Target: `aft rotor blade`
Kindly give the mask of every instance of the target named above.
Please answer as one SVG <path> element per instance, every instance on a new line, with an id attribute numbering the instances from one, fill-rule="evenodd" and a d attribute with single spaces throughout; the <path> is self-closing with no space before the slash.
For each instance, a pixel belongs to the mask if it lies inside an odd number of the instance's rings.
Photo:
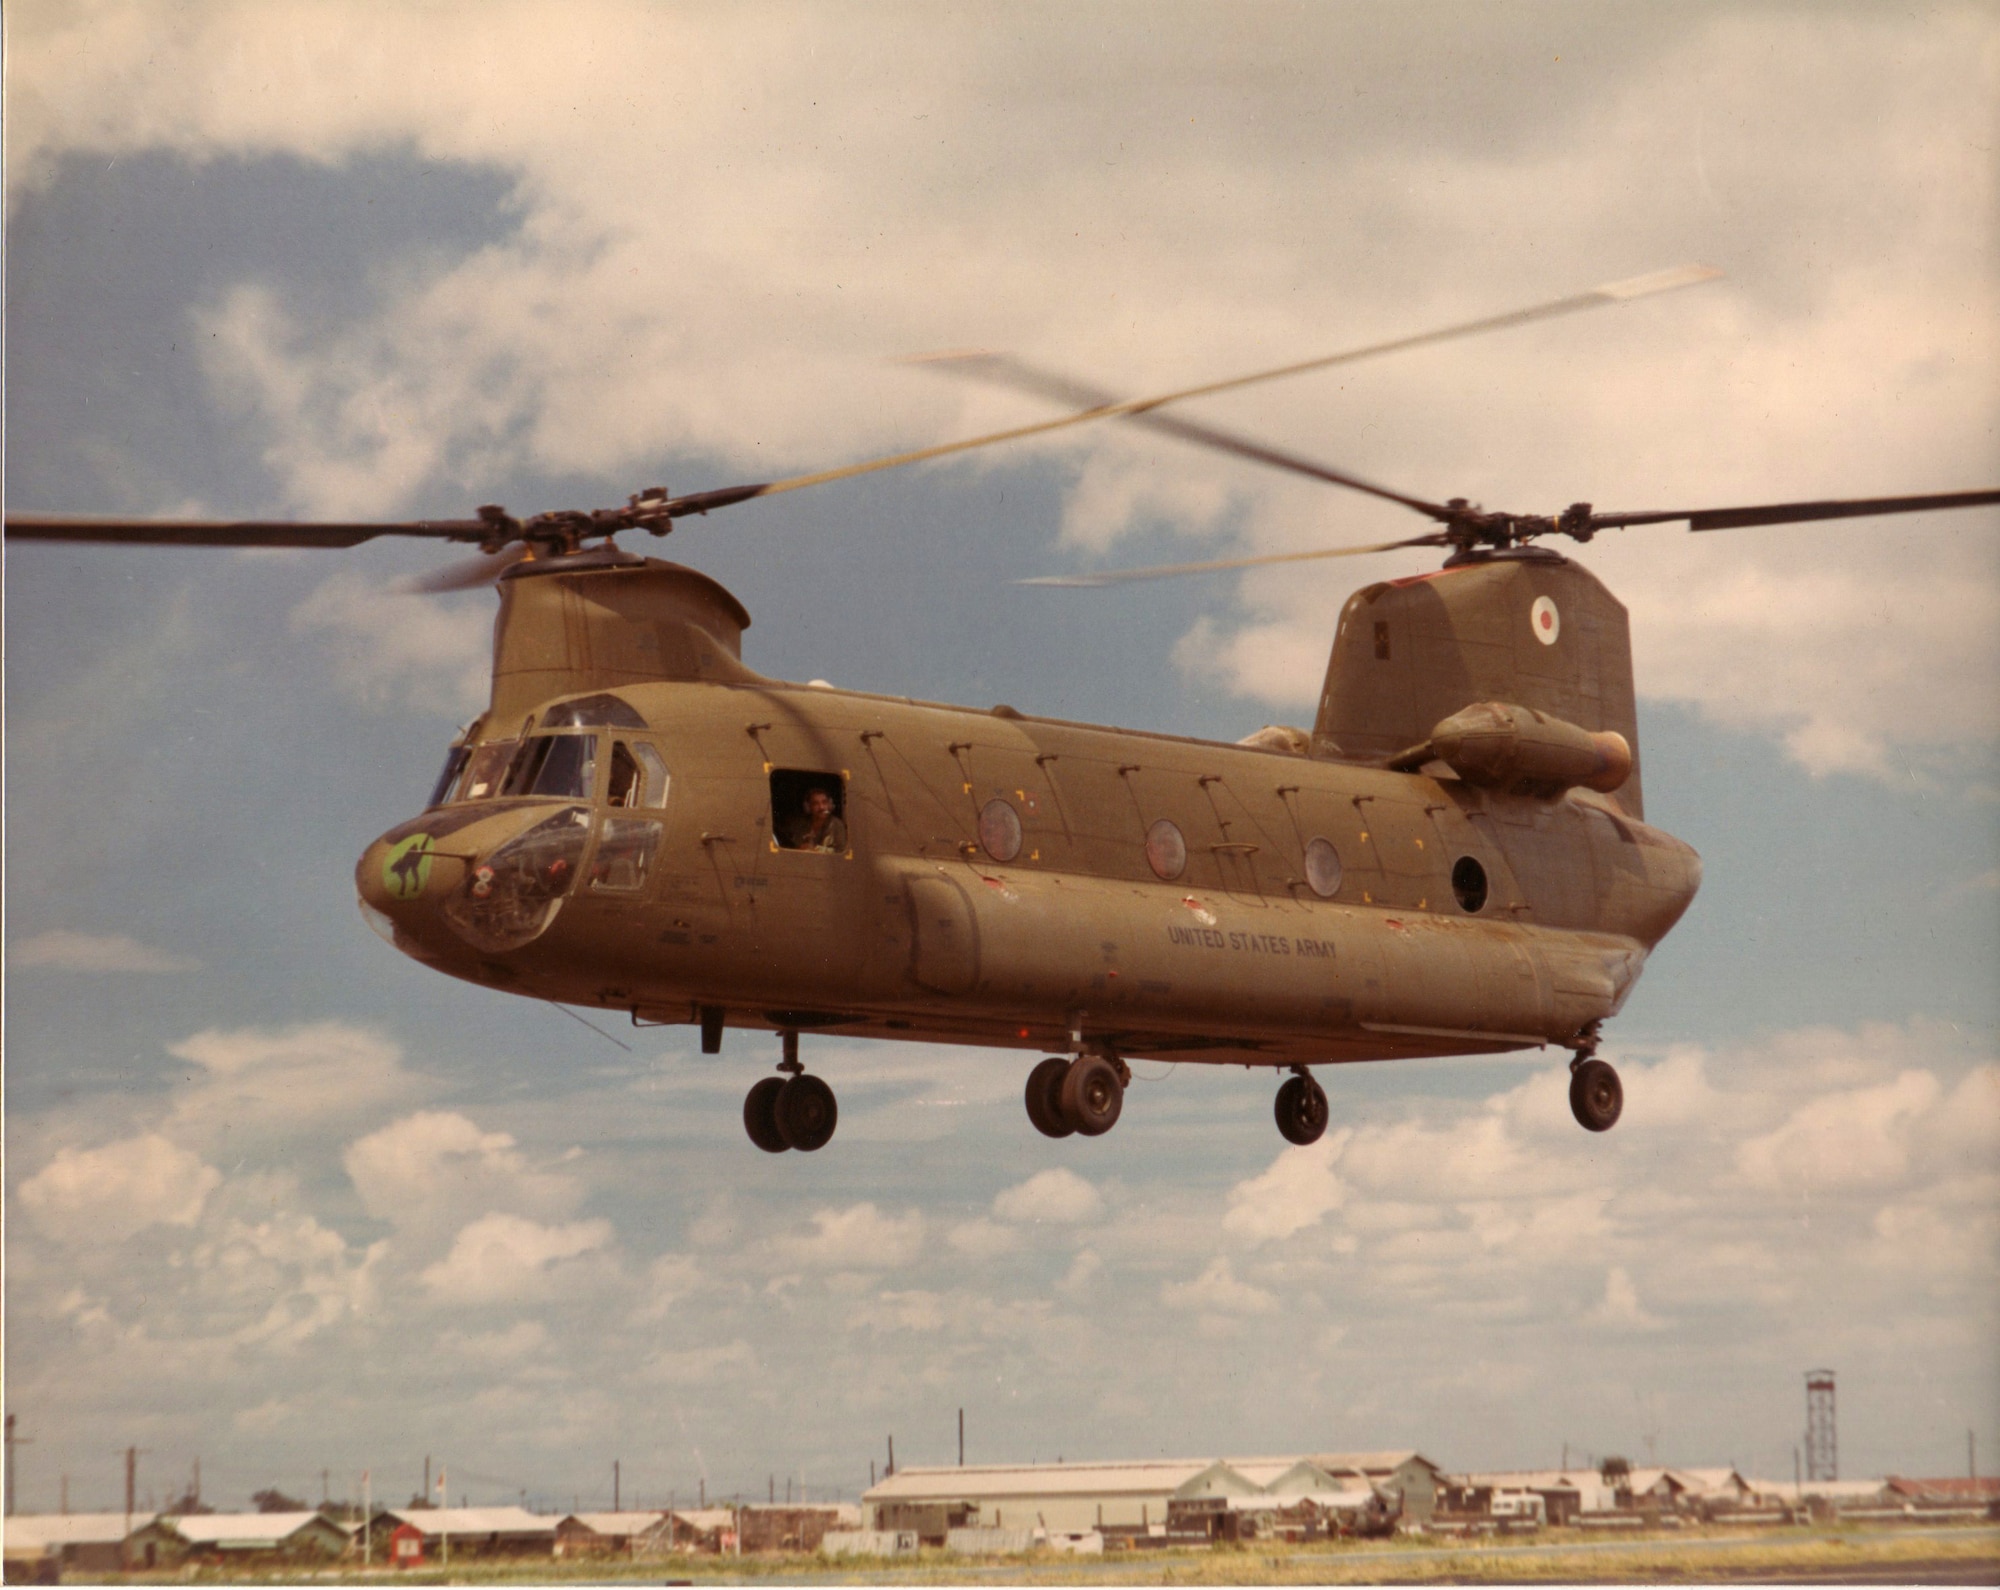
<path id="1" fill-rule="evenodd" d="M 1716 279 L 1723 273 L 1705 265 L 1686 265 L 1598 287 L 1583 293 L 1433 331 L 1145 398 L 1093 402 L 1079 412 L 979 436 L 774 481 L 721 488 L 668 499 L 659 510 L 668 518 L 682 518 L 757 498 L 801 489 L 1117 417 L 1138 416 L 1190 398 L 1388 353 L 1565 315 Z M 1303 472 L 1398 502 L 1436 517 L 1445 509 L 1300 460 L 1215 432 L 1197 436 L 1195 426 L 1177 433 L 1249 455 L 1252 448 L 1266 461 L 1288 469 L 1307 465 Z M 955 356 L 947 355 L 928 361 L 948 365 Z"/>
<path id="2" fill-rule="evenodd" d="M 1371 554 L 1411 547 L 1440 547 L 1451 543 L 1440 533 L 1375 544 L 1168 565 L 1079 575 L 1034 577 L 1013 582 L 1022 585 L 1079 588 L 1093 588 L 1117 584 L 1218 572 L 1267 565 Z"/>
<path id="3" fill-rule="evenodd" d="M 1081 385 L 989 354 L 941 354 L 918 359 L 948 369 L 961 364 L 967 373 L 1006 379 L 1006 365 L 1027 379 L 1008 382 L 1061 401 L 1076 401 L 1081 394 L 1095 399 L 1088 417 L 1139 414 L 1196 397 L 1411 349 L 1528 324 L 1720 279 L 1724 273 L 1712 266 L 1690 263 L 1616 282 L 1516 310 L 1144 398 L 1116 401 Z"/>
<path id="4" fill-rule="evenodd" d="M 1619 528 L 1635 525 L 1686 521 L 1692 532 L 1867 516 L 1888 515 L 2000 504 L 2000 490 L 1980 490 L 1916 496 L 1826 500 L 1712 509 L 1590 514 L 1592 529 Z"/>
<path id="5" fill-rule="evenodd" d="M 447 520 L 396 522 L 304 522 L 245 520 L 144 519 L 9 513 L 4 520 L 7 538 L 90 543 L 246 547 L 347 548 L 386 535 L 478 542 L 486 538 L 493 528 L 481 520 Z"/>

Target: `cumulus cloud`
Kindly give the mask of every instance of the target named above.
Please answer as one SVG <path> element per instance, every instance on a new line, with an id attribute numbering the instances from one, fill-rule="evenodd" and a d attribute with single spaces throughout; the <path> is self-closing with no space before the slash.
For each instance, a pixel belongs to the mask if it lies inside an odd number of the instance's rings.
<path id="1" fill-rule="evenodd" d="M 774 1250 L 785 1262 L 827 1270 L 874 1270 L 900 1267 L 914 1260 L 922 1248 L 926 1222 L 921 1212 L 913 1210 L 899 1216 L 885 1214 L 872 1202 L 864 1202 L 842 1209 L 821 1208 L 812 1214 L 810 1229 L 783 1234 L 775 1240 Z"/>
<path id="2" fill-rule="evenodd" d="M 1254 1245 L 1291 1235 L 1322 1220 L 1345 1203 L 1346 1189 L 1334 1166 L 1353 1134 L 1342 1129 L 1306 1147 L 1282 1153 L 1263 1174 L 1240 1184 L 1230 1190 L 1228 1211 L 1223 1219 L 1223 1230 Z"/>
<path id="3" fill-rule="evenodd" d="M 1597 30 L 1597 64 L 1553 97 L 1492 92 L 1555 68 L 1505 16 L 1454 21 L 1482 70 L 1411 77 L 1409 36 L 1384 14 L 1340 8 L 1215 32 L 1200 14 L 1084 13 L 1039 27 L 901 25 L 895 50 L 827 15 L 664 10 L 628 0 L 579 0 L 556 40 L 530 0 L 484 6 L 475 30 L 447 8 L 372 13 L 237 1 L 186 12 L 147 4 L 29 10 L 12 42 L 36 90 L 15 97 L 10 193 L 48 181 L 60 154 L 284 155 L 321 165 L 392 146 L 503 173 L 513 183 L 514 235 L 387 294 L 370 314 L 308 336 L 254 283 L 212 305 L 205 330 L 212 379 L 270 426 L 267 460 L 292 502 L 323 513 L 387 512 L 428 482 L 481 479 L 516 458 L 555 474 L 627 475 L 673 448 L 764 471 L 888 451 L 1030 412 L 882 363 L 883 354 L 974 340 L 1041 351 L 1132 393 L 1453 320 L 1672 262 L 1697 238 L 1716 243 L 1727 286 L 1214 400 L 1217 416 L 1415 492 L 1535 512 L 1579 498 L 1667 506 L 1952 488 L 1985 480 L 2000 388 L 2000 322 L 1986 213 L 1961 196 L 1992 191 L 1990 28 L 1979 10 L 1819 19 L 1775 10 Z M 1586 555 L 1633 606 L 1642 691 L 1778 737 L 1809 768 L 1877 774 L 2000 729 L 2000 563 L 1972 514 L 1957 523 L 1603 537 Z M 1109 429 L 1065 442 L 1064 536 L 1092 550 L 1160 526 L 1265 551 L 1411 533 L 1403 511 Z M 1289 709 L 1309 708 L 1349 570 L 1303 568 L 1225 581 L 1179 654 L 1245 695 Z M 341 639 L 356 689 L 468 688 L 470 619 L 375 602 L 330 584 L 295 619 Z M 657 102 L 657 61 L 704 62 L 678 77 L 672 112 L 613 119 L 545 108 Z M 1256 82 L 1256 117 L 1159 114 L 1237 79 Z M 1293 60 L 1321 60 L 1391 92 L 1334 95 Z M 1341 193 L 1340 206 L 1300 206 L 1298 193 Z M 1353 565 L 1363 579 L 1409 563 Z"/>
<path id="4" fill-rule="evenodd" d="M 61 1148 L 51 1163 L 19 1185 L 18 1201 L 44 1233 L 62 1240 L 83 1245 L 118 1242 L 152 1225 L 191 1226 L 198 1220 L 210 1194 L 222 1183 L 222 1173 L 156 1131 L 93 1149 Z"/>
<path id="5" fill-rule="evenodd" d="M 1194 1280 L 1164 1285 L 1161 1291 L 1161 1299 L 1169 1308 L 1225 1315 L 1263 1314 L 1275 1311 L 1280 1304 L 1274 1293 L 1236 1279 L 1228 1256 L 1217 1256 Z"/>
<path id="6" fill-rule="evenodd" d="M 1001 1219 L 1016 1223 L 1081 1224 L 1097 1219 L 1103 1211 L 1103 1200 L 1097 1189 L 1087 1180 L 1063 1166 L 1041 1172 L 995 1196 L 993 1210 Z"/>
<path id="7" fill-rule="evenodd" d="M 176 1136 L 216 1146 L 226 1142 L 239 1152 L 256 1143 L 324 1133 L 411 1095 L 419 1083 L 404 1067 L 401 1048 L 378 1032 L 339 1022 L 316 1022 L 275 1029 L 208 1029 L 170 1047 L 169 1053 L 195 1067 L 173 1093 L 167 1128 Z"/>
<path id="8" fill-rule="evenodd" d="M 321 635 L 329 641 L 336 678 L 353 697 L 372 704 L 390 703 L 461 714 L 480 706 L 487 694 L 493 626 L 490 602 L 447 601 L 383 588 L 349 572 L 331 575 L 291 611 L 290 622 L 294 634 Z"/>
<path id="9" fill-rule="evenodd" d="M 1764 1190 L 1795 1190 L 1805 1186 L 1827 1189 L 1886 1184 L 1901 1178 L 1909 1164 L 1909 1126 L 1936 1103 L 1942 1089 L 1935 1075 L 1910 1069 L 1887 1083 L 1815 1099 L 1800 1106 L 1779 1128 L 1741 1143 L 1736 1162 L 1745 1182 Z"/>
<path id="10" fill-rule="evenodd" d="M 570 1174 L 532 1164 L 509 1133 L 483 1131 L 464 1115 L 447 1111 L 422 1111 L 404 1117 L 350 1144 L 342 1161 L 366 1210 L 418 1238 L 457 1228 L 468 1216 L 502 1213 L 545 1218 L 570 1212 L 581 1198 L 581 1189 Z"/>
<path id="11" fill-rule="evenodd" d="M 436 1298 L 458 1305 L 536 1302 L 593 1282 L 578 1261 L 602 1254 L 613 1238 L 609 1220 L 594 1219 L 549 1226 L 512 1214 L 493 1213 L 474 1221 L 458 1233 L 447 1256 L 424 1270 L 421 1279 Z"/>
<path id="12" fill-rule="evenodd" d="M 90 934 L 69 930 L 51 930 L 25 939 L 9 949 L 6 959 L 14 967 L 43 967 L 74 972 L 106 974 L 158 974 L 184 972 L 199 969 L 201 962 L 193 957 L 144 945 L 124 934 Z"/>

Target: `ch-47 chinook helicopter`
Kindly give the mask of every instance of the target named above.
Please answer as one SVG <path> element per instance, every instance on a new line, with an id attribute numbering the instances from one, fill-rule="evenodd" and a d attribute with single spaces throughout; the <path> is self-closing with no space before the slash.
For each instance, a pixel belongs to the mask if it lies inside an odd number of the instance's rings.
<path id="1" fill-rule="evenodd" d="M 1313 1065 L 1555 1047 L 1570 1051 L 1572 1112 L 1592 1132 L 1617 1122 L 1623 1091 L 1598 1037 L 1699 887 L 1693 849 L 1644 821 L 1627 611 L 1588 571 L 1534 541 L 1671 521 L 1700 531 L 1997 503 L 1998 490 L 1691 510 L 1523 515 L 1413 497 L 1163 410 L 1209 393 L 1692 285 L 1719 273 L 1687 266 L 1478 321 L 1135 401 L 992 355 L 946 355 L 940 367 L 1063 401 L 1069 412 L 1037 424 L 785 480 L 678 495 L 648 489 L 618 509 L 391 523 L 160 521 L 9 515 L 10 537 L 209 546 L 348 547 L 384 534 L 479 544 L 482 557 L 421 582 L 430 591 L 498 581 L 490 705 L 455 741 L 425 809 L 369 844 L 355 871 L 364 915 L 398 949 L 436 970 L 512 994 L 628 1012 L 635 1023 L 694 1023 L 711 1055 L 730 1027 L 778 1032 L 782 1062 L 747 1093 L 744 1125 L 759 1149 L 816 1151 L 834 1134 L 836 1098 L 798 1059 L 802 1032 L 1039 1050 L 1026 1084 L 1026 1113 L 1043 1134 L 1098 1136 L 1116 1124 L 1135 1057 L 1289 1069 L 1275 1100 L 1277 1127 L 1294 1144 L 1319 1138 L 1330 1110 Z M 1046 581 L 1085 585 L 1421 546 L 1447 551 L 1441 570 L 1365 586 L 1343 606 L 1312 731 L 1272 727 L 1234 745 L 779 681 L 742 662 L 747 611 L 696 569 L 624 552 L 612 540 L 755 498 L 1113 417 L 1404 505 L 1434 527 L 1399 542 Z"/>

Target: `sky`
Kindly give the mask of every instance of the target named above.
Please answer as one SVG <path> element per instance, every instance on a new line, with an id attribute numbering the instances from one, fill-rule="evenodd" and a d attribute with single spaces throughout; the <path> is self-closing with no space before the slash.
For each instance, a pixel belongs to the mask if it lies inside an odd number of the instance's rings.
<path id="1" fill-rule="evenodd" d="M 1309 1149 L 1277 1138 L 1266 1075 L 1141 1064 L 1119 1128 L 1096 1141 L 1041 1139 L 1019 1102 L 1031 1055 L 807 1039 L 842 1113 L 826 1151 L 767 1158 L 743 1138 L 739 1105 L 776 1043 L 739 1033 L 712 1059 L 685 1028 L 639 1030 L 443 980 L 380 944 L 353 906 L 352 864 L 370 838 L 418 809 L 453 732 L 482 706 L 494 597 L 401 594 L 438 556 L 417 543 L 310 554 L 9 546 L 5 563 L 5 1369 L 24 1509 L 121 1506 L 123 1449 L 139 1447 L 141 1499 L 177 1495 L 199 1458 L 207 1498 L 414 1493 L 430 1457 L 472 1501 L 598 1506 L 712 1495 L 858 1495 L 893 1434 L 901 1462 L 974 1462 L 1415 1448 L 1452 1469 L 1622 1456 L 1790 1477 L 1809 1368 L 1837 1370 L 1842 1475 L 1963 1473 L 1967 1432 L 2000 1459 L 2000 515 L 1985 511 L 1693 535 L 1671 526 L 1609 534 L 1575 553 L 1631 607 L 1650 818 L 1703 852 L 1704 890 L 1606 1036 L 1628 1096 L 1613 1133 L 1576 1128 L 1555 1054 L 1326 1070 L 1333 1126 Z M 938 348 L 1001 348 L 1134 394 L 1300 359 L 1699 260 L 1726 276 L 1696 289 L 1208 400 L 1191 412 L 1412 492 L 1526 511 L 1659 508 L 1993 487 L 2000 469 L 2000 8 L 1990 5 L 725 6 L 16 0 L 6 20 L 6 498 L 16 511 L 390 517 L 595 506 L 814 469 L 1039 418 L 1045 410 L 901 362 Z M 745 660 L 767 675 L 1225 739 L 1309 718 L 1347 591 L 1432 566 L 1425 551 L 1092 592 L 1014 586 L 1034 574 L 1388 539 L 1420 529 L 1401 509 L 1111 426 L 745 505 L 681 527 L 662 551 L 714 574 L 750 608 Z"/>

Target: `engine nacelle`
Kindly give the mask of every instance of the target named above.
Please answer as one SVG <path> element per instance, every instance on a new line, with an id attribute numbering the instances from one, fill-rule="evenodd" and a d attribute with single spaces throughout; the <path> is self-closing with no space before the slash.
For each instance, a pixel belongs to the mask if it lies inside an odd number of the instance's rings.
<path id="1" fill-rule="evenodd" d="M 1515 794 L 1554 795 L 1577 785 L 1607 794 L 1619 789 L 1632 773 L 1633 753 L 1623 734 L 1610 730 L 1592 732 L 1536 709 L 1487 701 L 1463 709 L 1434 726 L 1426 749 L 1430 758 L 1443 761 L 1466 782 Z"/>

